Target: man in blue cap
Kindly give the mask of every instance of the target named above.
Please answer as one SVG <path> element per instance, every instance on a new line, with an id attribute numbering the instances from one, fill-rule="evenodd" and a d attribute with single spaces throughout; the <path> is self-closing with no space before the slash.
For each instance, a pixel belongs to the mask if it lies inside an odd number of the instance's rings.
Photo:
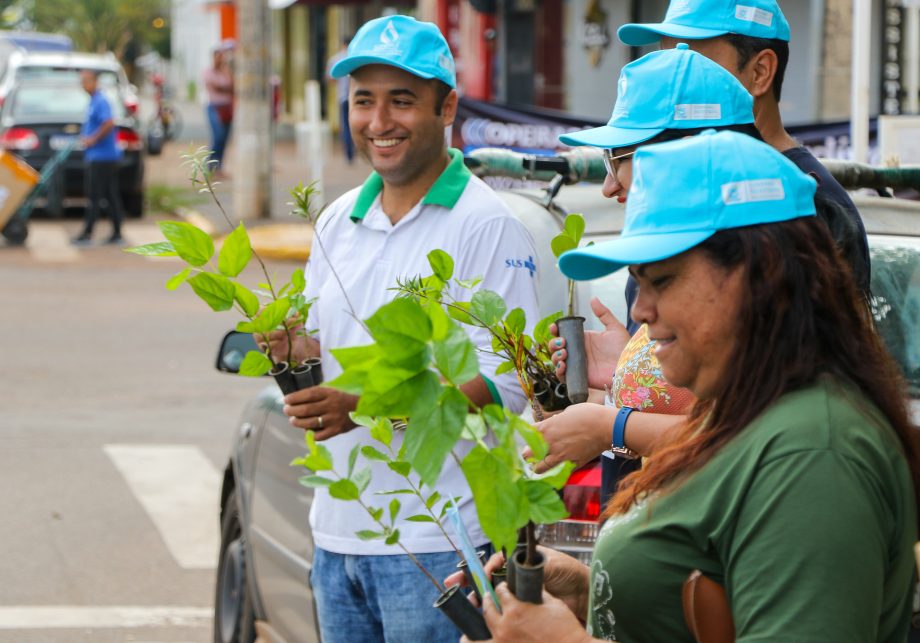
<path id="1" fill-rule="evenodd" d="M 797 143 L 784 129 L 779 106 L 784 75 L 789 55 L 790 27 L 776 0 L 672 0 L 663 21 L 659 23 L 627 24 L 619 27 L 618 36 L 623 43 L 633 46 L 641 46 L 659 42 L 663 49 L 672 48 L 679 42 L 689 43 L 690 48 L 714 60 L 736 76 L 754 97 L 756 124 L 765 142 L 784 154 L 800 168 L 818 180 L 818 192 L 839 203 L 849 214 L 853 224 L 833 231 L 839 246 L 858 245 L 861 256 L 860 265 L 854 266 L 854 275 L 861 289 L 869 293 L 869 253 L 865 230 L 856 208 L 848 194 L 807 149 Z M 853 228 L 858 232 L 855 238 L 850 238 Z"/>
<path id="2" fill-rule="evenodd" d="M 331 68 L 332 77 L 350 76 L 349 124 L 357 149 L 375 169 L 365 183 L 330 204 L 314 231 L 324 242 L 325 253 L 315 244 L 306 270 L 306 296 L 317 299 L 304 326 L 315 335 L 294 338 L 297 357 L 320 356 L 327 380 L 342 372 L 329 350 L 367 344 L 370 339 L 360 322 L 394 297 L 393 289 L 401 280 L 430 272 L 427 254 L 441 248 L 455 259 L 454 276 L 459 279 L 482 278 L 480 287 L 500 293 L 510 309 L 521 307 L 529 320 L 537 319 L 535 251 L 531 237 L 495 193 L 465 168 L 461 151 L 447 148 L 444 130 L 453 123 L 458 101 L 453 57 L 437 26 L 401 15 L 371 20 L 356 33 L 345 56 Z M 379 529 L 358 505 L 333 499 L 324 487 L 316 490 L 309 517 L 315 546 L 311 580 L 324 642 L 388 641 L 428 643 L 457 640 L 460 632 L 433 606 L 437 593 L 403 551 L 380 540 L 362 540 L 356 532 Z M 314 387 L 286 396 L 284 410 L 295 427 L 316 431 L 316 439 L 325 441 L 336 462 L 347 462 L 353 446 L 370 442 L 367 429 L 356 427 L 349 416 L 358 398 L 330 388 Z M 520 413 L 526 402 L 513 373 L 495 375 L 501 359 L 492 353 L 489 333 L 473 328 L 469 336 L 479 348 L 480 375 L 460 388 L 477 405 L 497 402 Z M 437 579 L 454 572 L 459 558 L 436 524 L 404 521 L 400 525 L 400 541 Z M 443 496 L 461 496 L 460 511 L 476 546 L 485 548 L 488 542 L 478 524 L 470 494 L 459 466 L 449 457 L 436 487 Z M 380 463 L 372 463 L 372 479 L 363 496 L 404 488 L 405 481 Z M 401 496 L 402 515 L 426 514 L 426 507 L 413 496 Z M 470 294 L 451 284 L 449 295 L 464 299 Z M 400 448 L 402 432 L 394 436 L 394 448 Z M 272 351 L 285 352 L 273 342 Z"/>

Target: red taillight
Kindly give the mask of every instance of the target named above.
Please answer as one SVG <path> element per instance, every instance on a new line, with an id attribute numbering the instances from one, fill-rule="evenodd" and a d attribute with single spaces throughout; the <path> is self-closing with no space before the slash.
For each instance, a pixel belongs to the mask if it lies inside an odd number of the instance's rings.
<path id="1" fill-rule="evenodd" d="M 124 101 L 124 104 L 127 114 L 132 116 L 137 114 L 138 107 L 138 103 L 137 99 L 129 98 Z"/>
<path id="2" fill-rule="evenodd" d="M 124 129 L 119 129 L 116 135 L 116 141 L 118 146 L 125 151 L 140 151 L 142 148 L 142 141 L 138 133 L 132 130 Z"/>
<path id="3" fill-rule="evenodd" d="M 21 151 L 36 150 L 39 146 L 39 138 L 33 130 L 17 127 L 12 127 L 4 132 L 0 138 L 0 147 L 9 150 L 16 150 Z"/>
<path id="4" fill-rule="evenodd" d="M 562 492 L 564 504 L 570 515 L 568 520 L 590 521 L 595 522 L 599 519 L 601 511 L 600 497 L 601 485 L 601 468 L 599 464 L 594 463 L 573 472 Z"/>

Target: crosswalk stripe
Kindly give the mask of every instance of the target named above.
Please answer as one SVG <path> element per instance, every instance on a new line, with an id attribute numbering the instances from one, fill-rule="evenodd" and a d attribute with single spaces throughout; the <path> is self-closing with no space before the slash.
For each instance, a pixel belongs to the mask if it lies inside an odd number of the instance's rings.
<path id="1" fill-rule="evenodd" d="M 212 609 L 202 607 L 180 607 L 158 606 L 151 607 L 133 606 L 111 606 L 103 607 L 69 606 L 1 606 L 0 611 L 0 630 L 111 628 L 133 628 L 171 626 L 178 627 L 200 627 L 209 626 L 211 622 Z"/>
<path id="2" fill-rule="evenodd" d="M 189 445 L 128 445 L 108 444 L 103 448 L 151 519 L 170 552 L 180 566 L 186 569 L 211 569 L 216 566 L 219 550 L 218 510 L 220 486 L 220 476 L 217 470 L 197 447 Z"/>

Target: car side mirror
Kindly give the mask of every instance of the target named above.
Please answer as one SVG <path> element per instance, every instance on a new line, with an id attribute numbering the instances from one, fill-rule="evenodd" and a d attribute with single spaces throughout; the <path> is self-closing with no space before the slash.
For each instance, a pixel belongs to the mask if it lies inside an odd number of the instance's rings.
<path id="1" fill-rule="evenodd" d="M 232 330 L 225 335 L 222 341 L 218 352 L 216 366 L 217 370 L 223 372 L 228 373 L 237 374 L 245 356 L 249 351 L 259 350 L 254 338 L 251 333 L 244 333 Z"/>

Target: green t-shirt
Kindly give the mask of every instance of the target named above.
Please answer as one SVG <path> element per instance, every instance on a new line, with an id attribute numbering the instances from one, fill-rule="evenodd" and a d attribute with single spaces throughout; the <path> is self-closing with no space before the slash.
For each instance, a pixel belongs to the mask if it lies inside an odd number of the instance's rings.
<path id="1" fill-rule="evenodd" d="M 608 520 L 598 536 L 591 572 L 589 631 L 596 637 L 624 642 L 693 642 L 682 613 L 681 587 L 694 568 L 725 587 L 732 610 L 738 642 L 905 642 L 913 595 L 914 564 L 912 545 L 917 539 L 915 500 L 910 473 L 895 433 L 874 406 L 856 391 L 823 377 L 815 386 L 785 395 L 681 485 Z"/>

